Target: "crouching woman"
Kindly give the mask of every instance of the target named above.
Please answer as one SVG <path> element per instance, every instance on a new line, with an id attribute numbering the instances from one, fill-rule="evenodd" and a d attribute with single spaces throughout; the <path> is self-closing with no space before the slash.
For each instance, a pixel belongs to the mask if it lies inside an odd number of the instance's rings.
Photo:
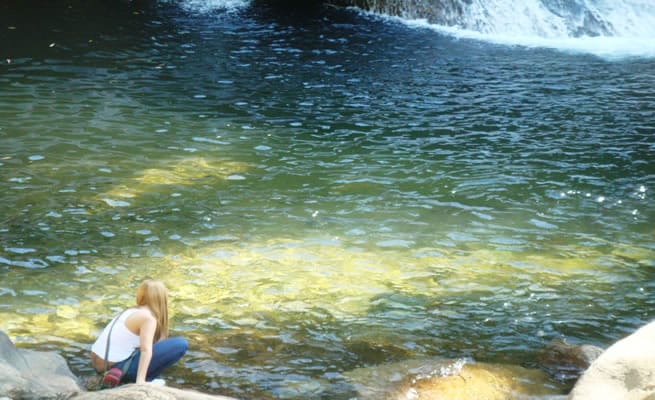
<path id="1" fill-rule="evenodd" d="M 167 290 L 163 282 L 152 280 L 146 280 L 139 286 L 136 297 L 136 306 L 125 310 L 111 321 L 104 329 L 91 348 L 91 361 L 94 368 L 100 373 L 108 372 L 104 375 L 103 384 L 107 386 L 114 386 L 120 383 L 133 383 L 142 384 L 157 379 L 164 370 L 178 361 L 187 352 L 188 344 L 184 338 L 178 337 L 168 338 L 168 309 Z"/>

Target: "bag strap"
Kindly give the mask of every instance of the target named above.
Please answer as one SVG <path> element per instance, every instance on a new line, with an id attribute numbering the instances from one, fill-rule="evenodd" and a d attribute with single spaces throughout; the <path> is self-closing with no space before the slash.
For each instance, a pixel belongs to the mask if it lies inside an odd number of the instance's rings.
<path id="1" fill-rule="evenodd" d="M 124 363 L 121 369 L 124 375 L 126 374 L 130 367 L 133 361 L 137 354 L 141 351 L 137 348 L 135 348 L 131 355 L 128 358 Z"/>
<path id="2" fill-rule="evenodd" d="M 105 353 L 104 360 L 104 370 L 103 375 L 107 372 L 108 366 L 108 362 L 107 358 L 108 358 L 111 340 L 111 334 L 116 323 L 125 312 L 127 308 L 119 313 L 112 323 L 107 336 L 107 340 Z"/>

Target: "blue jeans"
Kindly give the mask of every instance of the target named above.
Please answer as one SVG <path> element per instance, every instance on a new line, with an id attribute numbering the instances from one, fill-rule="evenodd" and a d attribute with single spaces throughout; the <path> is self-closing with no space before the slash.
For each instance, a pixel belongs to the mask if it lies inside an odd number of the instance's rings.
<path id="1" fill-rule="evenodd" d="M 153 344 L 152 358 L 146 376 L 146 380 L 149 381 L 158 378 L 163 371 L 178 361 L 186 352 L 188 348 L 188 344 L 187 340 L 181 337 L 171 337 Z M 121 381 L 124 383 L 135 382 L 137 373 L 140 356 L 140 352 L 137 351 Z M 114 365 L 113 367 L 122 369 L 126 361 L 124 360 Z"/>

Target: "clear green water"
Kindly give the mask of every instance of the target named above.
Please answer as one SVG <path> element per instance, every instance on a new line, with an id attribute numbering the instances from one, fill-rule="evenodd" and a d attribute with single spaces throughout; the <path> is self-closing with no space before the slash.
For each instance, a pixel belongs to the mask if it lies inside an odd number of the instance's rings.
<path id="1" fill-rule="evenodd" d="M 0 325 L 19 345 L 60 351 L 79 375 L 90 372 L 86 353 L 99 330 L 118 309 L 132 303 L 136 286 L 145 276 L 163 279 L 172 291 L 173 330 L 191 339 L 191 351 L 167 378 L 175 385 L 245 398 L 351 398 L 357 395 L 346 376 L 352 370 L 425 357 L 467 358 L 538 368 L 537 354 L 555 336 L 605 346 L 652 318 L 655 262 L 653 189 L 655 185 L 655 60 L 635 59 L 608 62 L 588 55 L 505 47 L 459 40 L 342 11 L 292 13 L 254 7 L 235 12 L 196 13 L 170 4 L 55 1 L 37 8 L 12 0 L 0 6 Z"/>

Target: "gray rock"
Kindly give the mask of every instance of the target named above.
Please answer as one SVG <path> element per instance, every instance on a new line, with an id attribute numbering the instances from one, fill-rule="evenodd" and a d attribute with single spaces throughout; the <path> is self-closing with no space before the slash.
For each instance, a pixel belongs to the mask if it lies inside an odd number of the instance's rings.
<path id="1" fill-rule="evenodd" d="M 228 397 L 204 394 L 195 391 L 178 389 L 150 384 L 144 385 L 125 385 L 114 389 L 90 392 L 85 392 L 80 388 L 78 380 L 71 372 L 64 358 L 53 352 L 39 352 L 31 350 L 16 348 L 9 338 L 4 332 L 0 331 L 0 400 L 18 399 L 23 400 L 121 400 L 136 400 L 143 399 L 166 400 L 234 400 Z"/>
<path id="2" fill-rule="evenodd" d="M 655 322 L 651 322 L 624 339 L 620 340 L 611 346 L 599 356 L 583 374 L 574 387 L 569 396 L 569 400 L 586 400 L 607 399 L 638 400 L 655 399 Z"/>
<path id="3" fill-rule="evenodd" d="M 199 392 L 188 390 L 183 390 L 150 384 L 142 385 L 131 384 L 112 389 L 93 392 L 88 392 L 80 394 L 70 400 L 166 400 L 235 400 L 235 399 L 223 396 L 203 394 Z"/>
<path id="4" fill-rule="evenodd" d="M 53 352 L 38 352 L 30 350 L 16 348 L 4 332 L 0 331 L 0 397 L 8 397 L 14 399 L 33 400 L 63 399 L 71 397 L 81 391 L 77 379 L 70 371 L 64 358 Z"/>
<path id="5" fill-rule="evenodd" d="M 14 368 L 23 369 L 27 368 L 27 365 L 19 353 L 18 349 L 14 345 L 9 338 L 4 332 L 0 331 L 0 363 L 4 364 L 8 364 L 14 366 Z"/>

